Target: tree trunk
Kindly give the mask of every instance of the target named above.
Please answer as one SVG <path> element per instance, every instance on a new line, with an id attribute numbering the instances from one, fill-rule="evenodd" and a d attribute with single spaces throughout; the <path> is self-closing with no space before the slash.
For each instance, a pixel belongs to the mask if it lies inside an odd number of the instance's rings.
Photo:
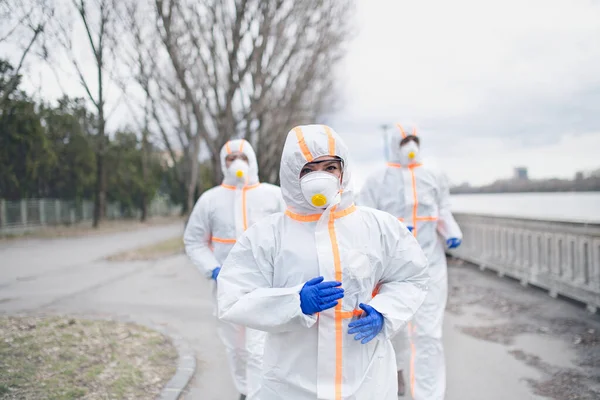
<path id="1" fill-rule="evenodd" d="M 200 137 L 197 135 L 190 144 L 190 153 L 188 159 L 190 169 L 188 177 L 188 181 L 186 187 L 187 194 L 187 198 L 186 202 L 189 213 L 193 208 L 195 201 L 195 190 L 197 183 L 199 172 L 199 151 Z"/>
<path id="2" fill-rule="evenodd" d="M 141 203 L 140 206 L 141 210 L 141 214 L 140 221 L 145 222 L 147 218 L 148 208 L 148 197 L 146 192 L 142 191 Z M 147 156 L 145 148 L 142 154 L 142 173 L 143 181 L 147 183 L 148 177 Z"/>
<path id="3" fill-rule="evenodd" d="M 105 139 L 104 134 L 99 132 L 98 148 L 96 156 L 97 166 L 96 177 L 93 222 L 93 227 L 97 228 L 104 215 L 106 199 L 105 198 L 106 194 L 105 190 L 106 176 L 104 166 L 104 157 Z"/>
<path id="4" fill-rule="evenodd" d="M 149 154 L 148 133 L 148 120 L 146 116 L 145 128 L 142 133 L 142 166 L 142 172 L 143 182 L 146 183 L 148 179 L 148 158 Z M 141 205 L 141 214 L 140 221 L 145 222 L 147 218 L 148 198 L 146 191 L 142 191 Z"/>
<path id="5" fill-rule="evenodd" d="M 220 152 L 215 153 L 211 154 L 211 162 L 212 172 L 213 186 L 217 186 L 221 183 L 223 179 L 223 175 L 224 171 L 221 171 L 221 165 Z"/>
<path id="6" fill-rule="evenodd" d="M 98 59 L 98 99 L 97 103 L 98 115 L 98 137 L 97 162 L 97 174 L 96 179 L 94 213 L 93 227 L 98 228 L 100 221 L 104 218 L 106 203 L 106 172 L 104 166 L 104 162 L 106 146 L 105 125 L 103 89 L 103 75 L 102 52 Z"/>

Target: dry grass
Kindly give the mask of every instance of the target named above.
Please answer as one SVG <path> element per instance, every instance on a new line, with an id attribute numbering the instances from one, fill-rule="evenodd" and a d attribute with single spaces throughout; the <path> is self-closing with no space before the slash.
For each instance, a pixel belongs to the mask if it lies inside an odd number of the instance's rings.
<path id="1" fill-rule="evenodd" d="M 162 225 L 179 222 L 183 225 L 184 217 L 153 217 L 142 223 L 137 220 L 112 220 L 102 221 L 98 228 L 93 228 L 92 223 L 88 221 L 72 225 L 49 226 L 17 234 L 0 234 L 0 240 L 13 240 L 23 238 L 51 238 L 68 237 L 91 236 L 119 232 L 131 231 L 149 227 Z"/>
<path id="2" fill-rule="evenodd" d="M 177 353 L 171 342 L 161 334 L 144 327 L 109 321 L 93 321 L 51 317 L 9 317 L 0 319 L 0 399 L 146 399 L 155 398 L 161 389 L 174 373 L 176 368 Z"/>
<path id="3" fill-rule="evenodd" d="M 129 250 L 107 257 L 108 260 L 113 261 L 141 261 L 154 260 L 170 256 L 176 254 L 182 253 L 184 249 L 183 240 L 181 236 L 178 236 L 173 238 L 142 247 L 133 250 Z"/>

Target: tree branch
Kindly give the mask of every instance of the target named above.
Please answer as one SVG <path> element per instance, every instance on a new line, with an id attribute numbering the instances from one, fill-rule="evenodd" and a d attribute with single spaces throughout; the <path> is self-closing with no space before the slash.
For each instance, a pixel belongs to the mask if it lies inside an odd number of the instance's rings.
<path id="1" fill-rule="evenodd" d="M 39 35 L 43 30 L 43 26 L 39 25 L 33 32 L 34 33 L 27 46 L 23 52 L 19 61 L 19 63 L 8 83 L 5 88 L 4 93 L 2 97 L 2 103 L 0 104 L 5 104 L 9 97 L 16 89 L 18 85 L 19 81 L 19 74 L 22 67 L 24 63 L 24 60 L 39 36 Z"/>

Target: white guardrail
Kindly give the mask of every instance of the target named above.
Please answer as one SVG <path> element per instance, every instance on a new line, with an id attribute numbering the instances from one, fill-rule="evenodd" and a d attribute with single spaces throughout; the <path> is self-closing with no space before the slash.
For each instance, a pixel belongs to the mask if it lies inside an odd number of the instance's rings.
<path id="1" fill-rule="evenodd" d="M 590 312 L 595 312 L 600 305 L 600 223 L 591 223 L 548 221 L 520 218 L 456 213 L 455 216 L 463 232 L 464 237 L 463 244 L 457 249 L 450 252 L 453 256 L 479 265 L 482 270 L 489 269 L 496 270 L 499 276 L 508 276 L 520 280 L 523 285 L 531 284 L 547 290 L 552 297 L 560 295 L 584 302 Z"/>

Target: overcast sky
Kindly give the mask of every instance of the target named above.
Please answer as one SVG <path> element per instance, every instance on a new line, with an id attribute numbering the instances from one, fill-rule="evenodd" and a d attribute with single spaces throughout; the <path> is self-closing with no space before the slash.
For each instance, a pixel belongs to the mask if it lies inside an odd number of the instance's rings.
<path id="1" fill-rule="evenodd" d="M 348 45 L 349 53 L 338 71 L 343 107 L 329 122 L 348 142 L 353 156 L 358 186 L 383 159 L 383 143 L 380 124 L 399 122 L 418 125 L 426 160 L 444 170 L 455 185 L 464 182 L 481 184 L 512 175 L 513 166 L 527 166 L 532 178 L 571 177 L 579 170 L 592 170 L 600 167 L 600 0 L 456 0 L 450 1 L 358 0 L 356 35 Z M 57 98 L 64 90 L 73 95 L 84 95 L 75 75 L 63 72 L 60 86 L 52 73 L 29 66 L 29 90 L 41 89 L 43 98 Z M 121 100 L 108 125 L 113 127 L 129 120 L 130 111 Z M 109 108 L 113 108 L 120 94 L 113 86 L 109 91 Z"/>
<path id="2" fill-rule="evenodd" d="M 358 184 L 383 158 L 381 124 L 399 122 L 416 123 L 421 134 L 423 150 L 430 160 L 447 172 L 453 183 L 467 182 L 480 184 L 511 175 L 513 166 L 527 166 L 532 178 L 572 177 L 577 170 L 600 169 L 600 0 L 512 0 L 492 1 L 470 0 L 437 1 L 359 0 L 357 35 L 342 68 L 342 87 L 345 106 L 330 123 L 348 140 L 355 161 Z"/>

